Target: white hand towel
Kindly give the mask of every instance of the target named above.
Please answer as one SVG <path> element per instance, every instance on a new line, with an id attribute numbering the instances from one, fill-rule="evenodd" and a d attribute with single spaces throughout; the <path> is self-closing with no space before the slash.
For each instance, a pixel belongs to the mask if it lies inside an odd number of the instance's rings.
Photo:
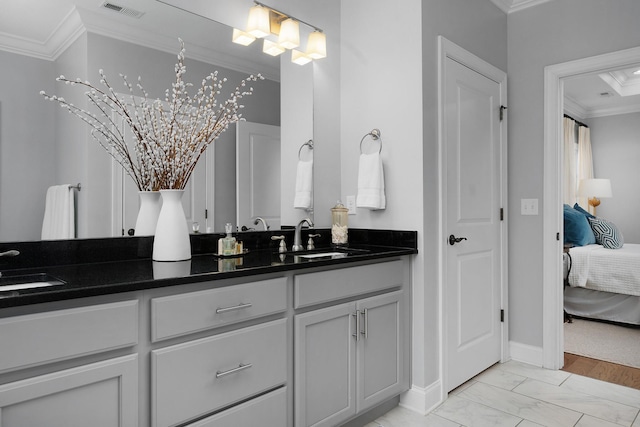
<path id="1" fill-rule="evenodd" d="M 379 153 L 374 153 L 370 154 L 361 154 L 359 160 L 358 183 L 358 189 L 356 201 L 356 206 L 372 210 L 385 209 L 386 205 L 384 177 L 383 166 L 381 157 Z"/>
<path id="2" fill-rule="evenodd" d="M 313 184 L 313 160 L 309 161 L 298 161 L 296 179 L 296 187 L 294 201 L 294 208 L 301 209 L 311 209 L 311 204 Z"/>
<path id="3" fill-rule="evenodd" d="M 46 194 L 45 211 L 43 221 L 41 237 L 44 240 L 48 240 L 67 239 L 75 237 L 75 215 L 74 200 L 75 192 L 71 189 L 69 184 L 59 185 L 49 187 Z"/>

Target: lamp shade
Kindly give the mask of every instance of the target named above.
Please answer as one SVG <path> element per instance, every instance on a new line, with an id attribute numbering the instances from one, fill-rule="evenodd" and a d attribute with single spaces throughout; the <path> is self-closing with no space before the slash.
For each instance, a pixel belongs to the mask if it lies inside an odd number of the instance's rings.
<path id="1" fill-rule="evenodd" d="M 306 53 L 310 58 L 315 59 L 320 59 L 326 57 L 326 37 L 324 33 L 316 30 L 310 33 L 308 38 L 307 45 L 307 49 Z"/>
<path id="2" fill-rule="evenodd" d="M 269 9 L 263 7 L 259 5 L 257 5 L 250 8 L 247 26 L 247 32 L 257 38 L 261 38 L 265 37 L 270 34 L 270 14 Z"/>
<path id="3" fill-rule="evenodd" d="M 612 197 L 612 193 L 611 184 L 609 179 L 584 179 L 580 181 L 579 188 L 578 192 L 580 196 L 606 198 Z"/>
<path id="4" fill-rule="evenodd" d="M 247 46 L 253 42 L 256 38 L 256 37 L 248 33 L 238 29 L 233 28 L 233 32 L 232 41 L 235 43 Z"/>
<path id="5" fill-rule="evenodd" d="M 267 39 L 264 39 L 263 44 L 263 52 L 273 56 L 277 56 L 283 53 L 286 49 L 278 44 Z"/>
<path id="6" fill-rule="evenodd" d="M 288 18 L 281 23 L 278 44 L 287 49 L 292 49 L 299 46 L 300 42 L 299 27 L 299 23 L 292 18 Z"/>
<path id="7" fill-rule="evenodd" d="M 294 49 L 290 52 L 292 52 L 292 62 L 297 64 L 300 65 L 304 65 L 312 61 L 312 57 L 311 59 L 308 55 L 295 49 Z"/>

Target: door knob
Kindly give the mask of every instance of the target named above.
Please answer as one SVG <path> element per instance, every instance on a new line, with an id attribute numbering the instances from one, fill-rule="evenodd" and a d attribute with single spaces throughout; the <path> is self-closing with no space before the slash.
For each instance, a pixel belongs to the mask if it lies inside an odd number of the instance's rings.
<path id="1" fill-rule="evenodd" d="M 463 240 L 467 240 L 467 238 L 465 237 L 456 238 L 454 234 L 450 235 L 448 240 L 450 245 L 453 245 L 462 241 Z"/>

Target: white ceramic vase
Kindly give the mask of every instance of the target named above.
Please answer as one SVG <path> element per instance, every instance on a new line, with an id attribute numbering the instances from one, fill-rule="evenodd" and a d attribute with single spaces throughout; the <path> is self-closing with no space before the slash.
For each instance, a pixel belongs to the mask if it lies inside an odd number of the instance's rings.
<path id="1" fill-rule="evenodd" d="M 155 261 L 183 261 L 191 259 L 191 249 L 189 231 L 181 200 L 184 190 L 160 190 L 162 198 L 162 207 L 158 219 L 153 245 L 153 250 L 152 259 Z"/>
<path id="2" fill-rule="evenodd" d="M 156 191 L 139 191 L 139 199 L 140 203 L 134 231 L 134 236 L 153 236 L 155 233 L 158 219 L 162 204 L 162 199 L 160 193 Z"/>

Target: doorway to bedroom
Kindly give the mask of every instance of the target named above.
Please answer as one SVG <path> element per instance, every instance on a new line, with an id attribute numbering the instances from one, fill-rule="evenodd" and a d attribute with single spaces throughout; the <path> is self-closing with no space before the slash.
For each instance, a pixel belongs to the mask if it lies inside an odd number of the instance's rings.
<path id="1" fill-rule="evenodd" d="M 640 102 L 633 106 L 630 97 L 616 96 L 627 104 L 623 107 L 612 105 L 613 94 L 608 95 L 608 110 L 598 106 L 608 87 L 603 77 L 624 71 L 640 64 L 639 48 L 548 67 L 545 71 L 546 84 L 545 115 L 546 128 L 545 153 L 545 169 L 554 167 L 549 154 L 555 152 L 558 156 L 554 162 L 557 166 L 549 180 L 545 180 L 545 190 L 554 186 L 556 193 L 545 192 L 545 220 L 550 226 L 555 215 L 547 215 L 555 207 L 559 213 L 560 204 L 566 204 L 563 194 L 567 182 L 564 178 L 566 163 L 557 159 L 568 159 L 562 141 L 562 116 L 567 114 L 590 127 L 593 145 L 593 177 L 608 177 L 612 182 L 614 198 L 604 199 L 597 209 L 597 216 L 619 224 L 622 231 L 629 229 L 625 242 L 640 243 L 640 236 L 635 236 L 636 229 L 640 235 L 640 228 L 625 220 L 624 210 L 634 212 L 633 197 L 625 197 L 628 172 L 624 161 L 634 156 L 633 147 L 623 147 L 625 129 L 621 126 L 626 120 L 639 128 L 631 131 L 640 156 L 640 144 L 637 137 L 640 129 Z M 561 275 L 555 275 L 552 283 L 559 286 L 553 290 L 545 280 L 545 314 L 551 309 L 553 322 L 545 324 L 544 356 L 546 367 L 552 367 L 555 362 L 558 368 L 564 365 L 566 370 L 588 376 L 589 371 L 605 380 L 620 383 L 615 377 L 626 377 L 630 383 L 625 385 L 640 388 L 640 328 L 593 320 L 588 318 L 609 318 L 601 312 L 609 312 L 611 319 L 640 324 L 640 297 L 635 297 L 635 307 L 630 309 L 629 316 L 620 319 L 616 312 L 631 301 L 615 306 L 594 305 L 587 295 L 578 294 L 577 302 L 585 304 L 577 312 L 580 316 L 571 323 L 562 323 L 564 303 L 564 292 Z M 545 279 L 554 275 L 554 263 L 545 259 Z M 607 364 L 600 360 L 607 360 L 633 367 L 616 369 L 616 365 Z M 549 102 L 554 91 L 558 102 Z M 559 217 L 559 229 L 563 229 L 563 217 Z M 545 250 L 554 243 L 545 241 Z M 621 149 L 633 151 L 621 155 Z M 639 349 L 633 349 L 633 343 L 639 343 Z M 551 322 L 550 317 L 545 315 L 545 322 Z M 562 251 L 555 241 L 555 250 Z M 577 291 L 592 292 L 582 288 Z M 587 360 L 580 356 L 591 356 Z M 579 205 L 587 205 L 586 200 Z M 624 296 L 616 295 L 624 300 Z"/>

